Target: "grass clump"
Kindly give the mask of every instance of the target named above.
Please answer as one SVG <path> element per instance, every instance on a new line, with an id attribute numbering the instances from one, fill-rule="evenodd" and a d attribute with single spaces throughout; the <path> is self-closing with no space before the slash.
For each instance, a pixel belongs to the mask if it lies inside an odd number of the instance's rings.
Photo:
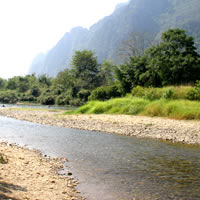
<path id="1" fill-rule="evenodd" d="M 125 97 L 123 98 L 119 98 L 113 99 L 106 101 L 103 102 L 99 101 L 92 101 L 76 110 L 68 112 L 65 113 L 67 114 L 111 114 L 137 114 L 144 110 L 144 108 L 149 102 L 149 100 L 139 98 L 135 98 Z"/>
<path id="2" fill-rule="evenodd" d="M 144 115 L 148 116 L 152 116 L 167 117 L 175 119 L 195 120 L 199 120 L 200 118 L 200 102 L 195 101 L 183 100 L 167 100 L 161 99 L 163 100 L 159 100 L 151 102 L 141 114 Z"/>
<path id="3" fill-rule="evenodd" d="M 200 102 L 181 99 L 166 99 L 162 98 L 157 100 L 150 100 L 142 98 L 134 97 L 125 97 L 123 98 L 117 98 L 102 102 L 103 101 L 92 101 L 76 110 L 67 112 L 64 114 L 121 114 L 136 115 L 151 116 L 166 117 L 175 119 L 196 120 L 200 120 Z"/>
<path id="4" fill-rule="evenodd" d="M 147 99 L 152 100 L 156 100 L 164 98 L 165 99 L 188 99 L 188 96 L 194 88 L 190 86 L 171 86 L 160 88 L 151 88 L 153 87 L 145 88 L 140 86 L 136 86 L 138 87 L 133 88 L 132 93 L 131 93 L 133 97 L 138 97 Z"/>

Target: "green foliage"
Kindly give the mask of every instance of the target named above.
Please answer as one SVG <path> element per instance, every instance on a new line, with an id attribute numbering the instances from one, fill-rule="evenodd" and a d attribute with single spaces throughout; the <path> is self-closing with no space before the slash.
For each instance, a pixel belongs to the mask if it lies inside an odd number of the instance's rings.
<path id="1" fill-rule="evenodd" d="M 187 99 L 192 100 L 200 100 L 200 81 L 197 81 L 194 88 L 193 88 L 189 91 L 188 91 L 187 95 Z"/>
<path id="2" fill-rule="evenodd" d="M 100 69 L 100 73 L 101 85 L 112 85 L 114 82 L 114 71 L 116 67 L 116 66 L 113 62 L 108 60 L 104 60 L 102 64 Z"/>
<path id="3" fill-rule="evenodd" d="M 34 96 L 35 97 L 39 97 L 41 93 L 41 90 L 39 86 L 38 85 L 34 85 L 32 86 L 31 86 L 28 92 L 28 94 Z"/>
<path id="4" fill-rule="evenodd" d="M 199 121 L 200 117 L 200 104 L 199 102 L 184 100 L 171 100 L 173 101 L 165 100 L 157 100 L 159 101 L 155 101 L 149 104 L 146 108 L 141 114 L 143 115 L 152 116 L 167 117 L 175 119 L 185 119 L 187 120 L 198 119 Z"/>
<path id="5" fill-rule="evenodd" d="M 55 104 L 56 95 L 53 94 L 55 93 L 51 92 L 53 91 L 49 89 L 45 89 L 40 96 L 39 99 L 38 99 L 41 104 L 46 105 L 51 105 Z"/>
<path id="6" fill-rule="evenodd" d="M 138 98 L 133 98 L 128 97 L 124 98 L 119 98 L 106 101 L 103 102 L 99 101 L 92 101 L 76 110 L 64 113 L 67 114 L 124 114 L 139 115 L 152 116 L 167 117 L 175 119 L 184 119 L 189 120 L 196 119 L 200 120 L 200 102 L 185 100 L 172 100 L 162 99 L 154 101 L 146 100 L 148 99 Z"/>
<path id="7" fill-rule="evenodd" d="M 157 87 L 158 86 L 183 84 L 194 83 L 198 78 L 200 74 L 200 61 L 199 56 L 196 51 L 196 48 L 194 44 L 194 40 L 192 36 L 187 36 L 184 30 L 176 29 L 170 29 L 162 34 L 162 40 L 160 44 L 152 47 L 147 50 L 144 55 L 148 57 L 147 64 L 147 70 L 150 74 L 149 85 Z"/>
<path id="8" fill-rule="evenodd" d="M 73 99 L 72 96 L 69 95 L 69 94 L 63 93 L 65 94 L 60 94 L 60 95 L 56 97 L 55 104 L 60 105 L 70 105 L 70 101 Z"/>
<path id="9" fill-rule="evenodd" d="M 89 97 L 89 100 L 107 100 L 113 98 L 122 96 L 122 94 L 121 87 L 118 85 L 113 85 L 109 86 L 102 86 L 95 89 L 94 89 Z"/>
<path id="10" fill-rule="evenodd" d="M 174 86 L 159 88 L 151 88 L 153 87 L 147 88 L 139 86 L 138 86 L 134 88 L 133 88 L 132 92 L 132 96 L 137 97 L 139 97 L 151 100 L 157 100 L 162 98 L 165 99 L 188 99 L 188 93 L 194 89 L 190 86 Z M 193 100 L 195 100 L 194 98 Z"/>
<path id="11" fill-rule="evenodd" d="M 69 105 L 74 106 L 79 106 L 83 105 L 83 103 L 80 99 L 76 98 L 74 98 L 69 101 Z"/>
<path id="12" fill-rule="evenodd" d="M 75 79 L 73 76 L 72 71 L 68 69 L 63 70 L 65 71 L 59 72 L 57 76 L 53 82 L 54 87 L 58 87 L 64 91 L 68 90 L 70 88 L 74 87 Z"/>
<path id="13" fill-rule="evenodd" d="M 5 89 L 6 81 L 5 79 L 0 78 L 0 90 L 1 90 Z"/>
<path id="14" fill-rule="evenodd" d="M 42 87 L 50 87 L 52 84 L 52 78 L 48 77 L 49 76 L 42 74 L 44 75 L 41 75 L 38 79 L 39 83 L 41 86 Z"/>
<path id="15" fill-rule="evenodd" d="M 6 84 L 6 89 L 11 90 L 16 90 L 18 85 L 17 84 L 18 80 L 17 79 L 19 78 L 16 77 L 15 77 L 8 79 L 8 80 Z"/>
<path id="16" fill-rule="evenodd" d="M 151 47 L 146 50 L 143 56 L 131 57 L 129 63 L 124 64 L 115 70 L 116 76 L 122 87 L 125 92 L 130 92 L 132 88 L 138 85 L 142 86 L 153 87 L 160 87 L 168 85 L 193 84 L 199 78 L 200 74 L 200 57 L 197 52 L 194 44 L 194 40 L 192 36 L 187 36 L 184 30 L 176 29 L 170 29 L 162 34 L 161 40 L 160 44 Z"/>
<path id="17" fill-rule="evenodd" d="M 88 97 L 89 97 L 91 93 L 90 90 L 81 89 L 78 93 L 77 95 L 80 100 L 84 102 L 88 101 Z"/>
<path id="18" fill-rule="evenodd" d="M 74 77 L 76 80 L 76 85 L 80 87 L 81 88 L 90 90 L 95 88 L 99 86 L 100 84 L 100 75 L 99 77 L 100 68 L 99 64 L 97 62 L 97 58 L 93 52 L 89 50 L 85 50 L 81 51 L 76 51 L 75 54 L 72 59 L 72 73 Z"/>
<path id="19" fill-rule="evenodd" d="M 17 93 L 18 92 L 12 91 L 6 90 L 8 91 L 1 91 L 0 94 L 0 102 L 3 103 L 16 103 L 19 99 L 19 97 Z"/>

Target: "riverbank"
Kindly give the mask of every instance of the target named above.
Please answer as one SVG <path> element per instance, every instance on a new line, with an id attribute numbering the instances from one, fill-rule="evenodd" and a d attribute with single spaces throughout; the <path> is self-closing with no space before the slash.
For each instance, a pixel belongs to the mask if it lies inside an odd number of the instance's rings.
<path id="1" fill-rule="evenodd" d="M 78 184 L 72 178 L 65 176 L 58 176 L 57 170 L 62 168 L 62 163 L 61 159 L 54 159 L 46 158 L 42 157 L 40 153 L 36 151 L 30 150 L 13 145 L 5 143 L 0 143 L 0 152 L 3 156 L 6 163 L 4 164 L 0 164 L 0 199 L 25 200 L 42 200 L 46 199 L 53 200 L 78 200 L 82 199 L 79 194 L 74 187 Z"/>
<path id="2" fill-rule="evenodd" d="M 138 116 L 126 115 L 69 115 L 63 115 L 63 111 L 49 111 L 21 109 L 8 109 L 4 108 L 0 110 L 0 115 L 22 120 L 24 120 L 48 125 L 79 129 L 94 131 L 98 131 L 112 133 L 129 136 L 133 136 L 169 140 L 173 142 L 178 142 L 192 144 L 200 144 L 200 122 L 198 121 L 175 120 L 163 118 Z"/>

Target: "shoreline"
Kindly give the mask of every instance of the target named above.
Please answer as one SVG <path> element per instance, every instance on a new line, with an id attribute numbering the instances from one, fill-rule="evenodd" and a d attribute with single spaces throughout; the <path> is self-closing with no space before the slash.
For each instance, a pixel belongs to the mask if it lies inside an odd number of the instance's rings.
<path id="1" fill-rule="evenodd" d="M 111 133 L 128 136 L 134 136 L 144 138 L 149 138 L 165 140 L 173 142 L 181 143 L 194 144 L 200 144 L 200 121 L 179 120 L 175 120 L 163 118 L 153 117 L 138 116 L 128 115 L 109 115 L 105 114 L 97 115 L 63 115 L 63 111 L 49 111 L 21 109 L 10 109 L 4 108 L 0 110 L 0 115 L 7 117 L 48 125 L 53 126 L 57 126 L 61 127 L 78 129 Z"/>
<path id="2" fill-rule="evenodd" d="M 41 200 L 45 199 L 54 200 L 83 200 L 79 193 L 74 187 L 78 184 L 71 176 L 64 176 L 58 175 L 58 170 L 63 170 L 63 163 L 62 158 L 55 158 L 43 157 L 39 151 L 35 150 L 31 150 L 27 148 L 21 147 L 14 144 L 9 144 L 6 142 L 0 142 L 0 153 L 7 162 L 4 164 L 0 163 L 0 172 L 1 176 L 0 187 L 0 199 L 8 199 L 17 200 L 21 199 L 28 200 Z"/>

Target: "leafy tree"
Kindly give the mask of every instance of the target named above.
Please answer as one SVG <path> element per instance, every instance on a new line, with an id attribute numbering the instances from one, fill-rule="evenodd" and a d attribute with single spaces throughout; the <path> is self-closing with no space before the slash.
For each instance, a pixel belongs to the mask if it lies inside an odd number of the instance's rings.
<path id="1" fill-rule="evenodd" d="M 0 79 L 0 90 L 5 89 L 6 81 L 5 79 L 1 78 Z"/>
<path id="2" fill-rule="evenodd" d="M 101 85 L 110 85 L 114 83 L 114 70 L 116 67 L 116 66 L 113 62 L 108 60 L 104 60 L 102 64 L 101 65 L 100 73 Z"/>
<path id="3" fill-rule="evenodd" d="M 75 79 L 73 76 L 72 71 L 68 69 L 65 69 L 65 70 L 59 73 L 58 74 L 56 78 L 53 83 L 54 88 L 55 87 L 59 87 L 62 88 L 63 91 L 66 91 L 71 88 L 74 87 Z"/>
<path id="4" fill-rule="evenodd" d="M 148 64 L 147 68 L 151 78 L 150 79 L 149 85 L 158 86 L 178 84 L 182 84 L 193 83 L 199 78 L 200 72 L 200 61 L 199 56 L 196 50 L 193 37 L 187 36 L 184 30 L 176 29 L 170 29 L 162 34 L 162 40 L 160 44 L 152 47 L 147 50 L 145 54 L 148 58 Z"/>
<path id="5" fill-rule="evenodd" d="M 18 86 L 18 77 L 15 76 L 15 77 L 8 79 L 7 83 L 6 84 L 6 89 L 12 90 L 16 90 Z"/>
<path id="6" fill-rule="evenodd" d="M 97 62 L 97 58 L 93 52 L 89 50 L 85 50 L 81 51 L 76 51 L 74 57 L 73 55 L 72 64 L 72 71 L 73 75 L 76 80 L 76 85 L 84 89 L 88 89 L 90 90 L 95 88 L 100 85 L 100 75 L 99 77 L 100 68 L 99 64 Z"/>
<path id="7" fill-rule="evenodd" d="M 52 83 L 52 78 L 48 77 L 48 76 L 44 74 L 42 75 L 38 78 L 39 83 L 41 87 L 50 87 Z"/>

